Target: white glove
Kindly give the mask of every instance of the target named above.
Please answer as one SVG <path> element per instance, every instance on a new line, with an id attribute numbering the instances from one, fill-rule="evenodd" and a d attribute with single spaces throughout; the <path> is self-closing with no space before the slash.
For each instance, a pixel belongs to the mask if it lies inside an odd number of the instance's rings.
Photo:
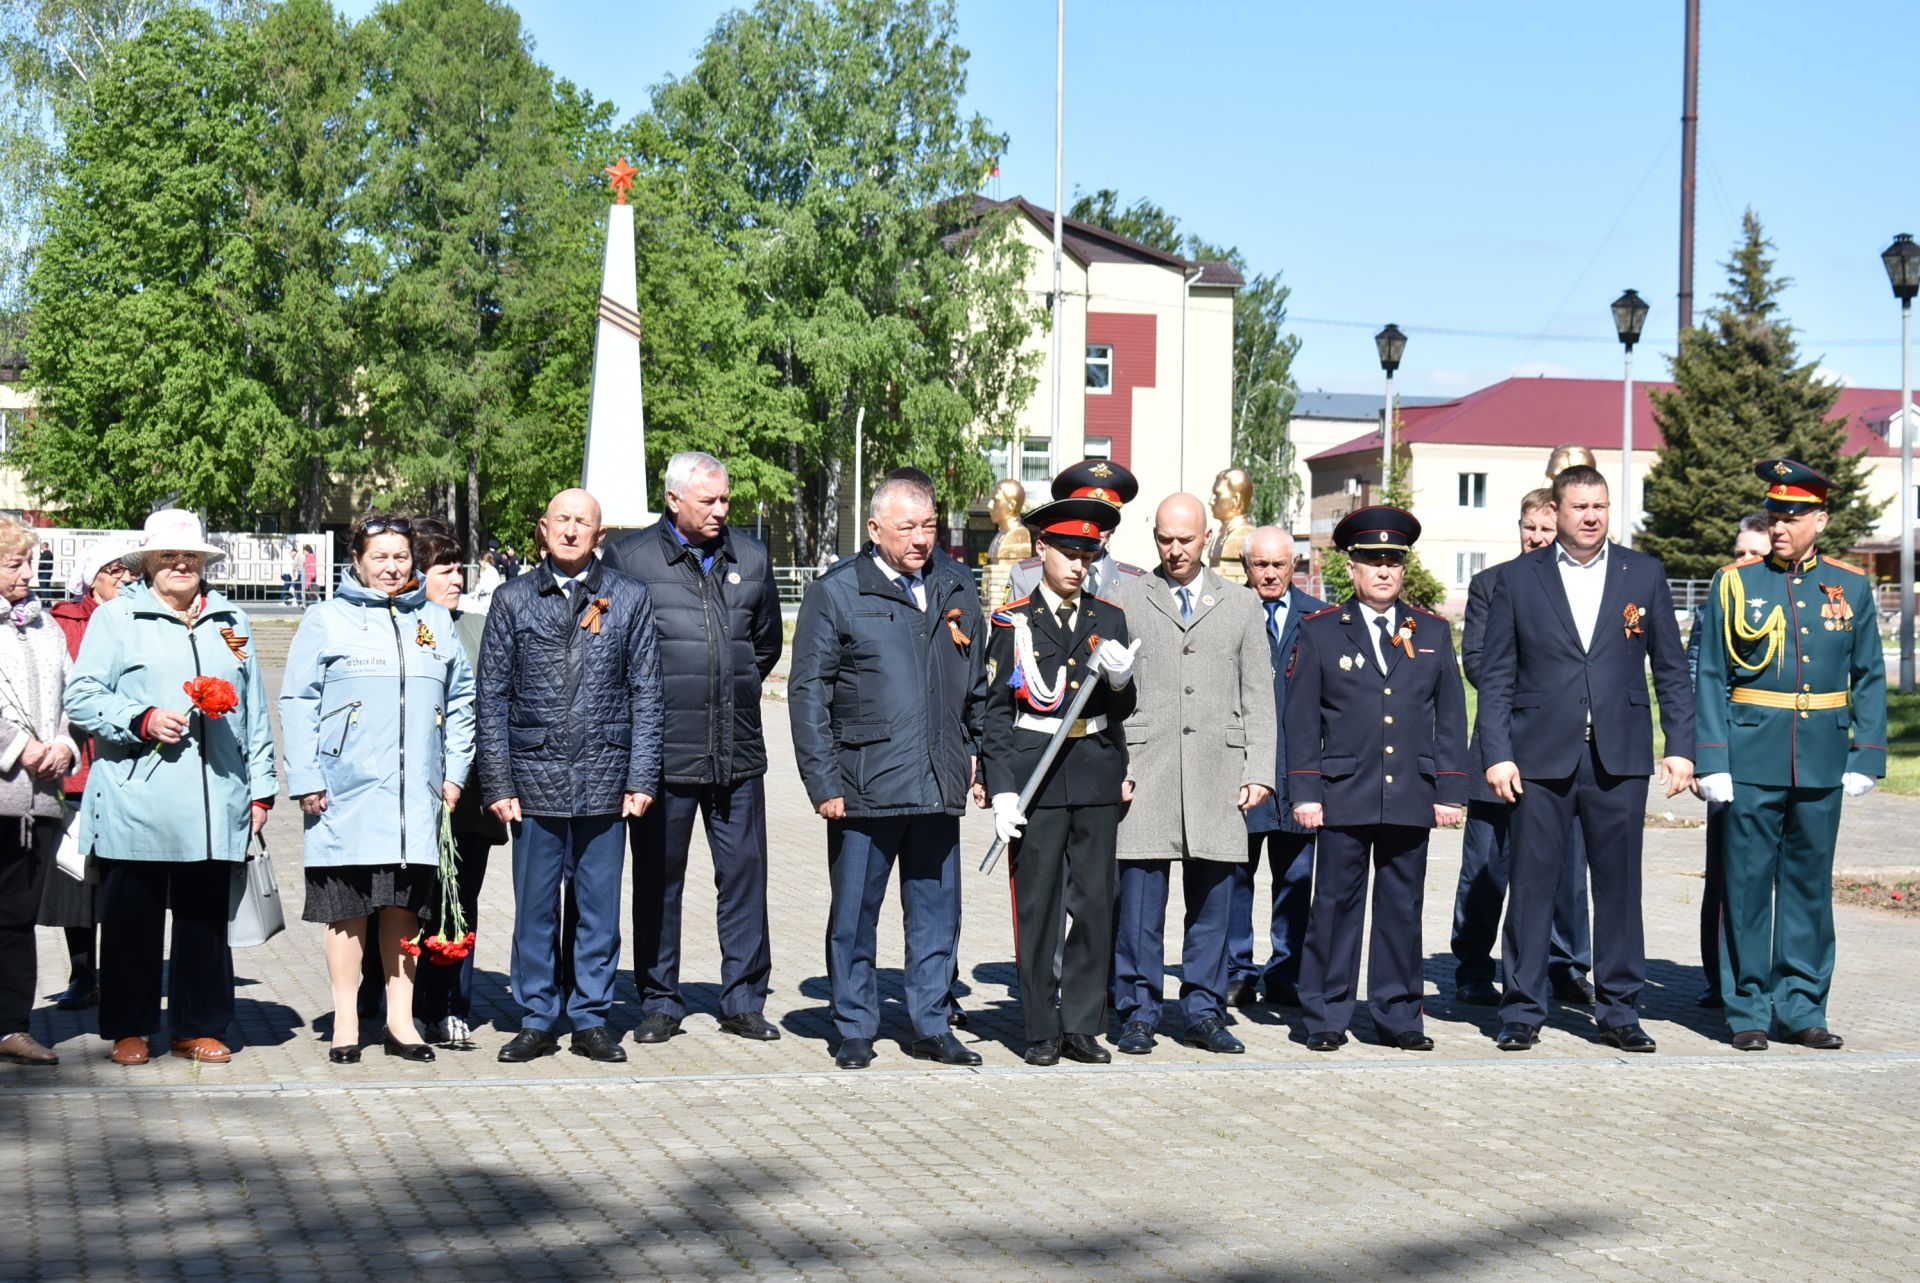
<path id="1" fill-rule="evenodd" d="M 1113 640 L 1102 641 L 1093 658 L 1092 667 L 1105 673 L 1110 687 L 1117 689 L 1125 687 L 1130 680 L 1136 656 L 1141 644 L 1141 639 L 1137 639 L 1124 646 Z"/>
<path id="2" fill-rule="evenodd" d="M 1716 773 L 1698 777 L 1702 793 L 1709 802 L 1725 804 L 1733 802 L 1733 783 L 1730 773 Z"/>
<path id="3" fill-rule="evenodd" d="M 996 835 L 1002 841 L 1009 844 L 1018 838 L 1027 820 L 1020 810 L 1018 794 L 1009 792 L 996 794 L 991 798 Z"/>
<path id="4" fill-rule="evenodd" d="M 1853 772 L 1846 772 L 1843 776 L 1843 789 L 1846 797 L 1853 798 L 1863 796 L 1874 789 L 1878 783 L 1875 778 Z"/>

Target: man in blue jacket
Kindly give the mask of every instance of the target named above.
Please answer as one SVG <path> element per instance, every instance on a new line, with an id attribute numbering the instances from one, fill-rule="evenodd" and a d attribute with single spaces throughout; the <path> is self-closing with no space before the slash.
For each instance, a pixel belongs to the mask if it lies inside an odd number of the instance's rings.
<path id="1" fill-rule="evenodd" d="M 557 1050 L 556 1027 L 563 1015 L 572 1022 L 572 1052 L 601 1062 L 623 1062 L 627 1056 L 606 1027 L 620 949 L 619 911 L 625 856 L 625 818 L 643 817 L 661 792 L 663 719 L 660 675 L 652 608 L 645 585 L 602 565 L 595 553 L 604 535 L 599 504 L 586 490 L 571 489 L 554 496 L 539 524 L 547 556 L 538 567 L 495 590 L 483 636 L 477 740 L 482 797 L 495 817 L 512 827 L 516 910 L 511 969 L 514 996 L 526 1009 L 521 1031 L 498 1053 L 502 1062 L 526 1062 Z M 560 987 L 562 884 L 571 883 L 580 915 L 567 993 Z"/>
<path id="2" fill-rule="evenodd" d="M 915 480 L 895 479 L 882 484 L 871 499 L 867 548 L 839 562 L 808 586 L 796 624 L 789 681 L 789 706 L 797 765 L 812 805 L 827 822 L 830 900 L 827 959 L 840 1068 L 866 1068 L 880 1024 L 876 956 L 877 919 L 896 860 L 900 866 L 906 959 L 906 998 L 914 1033 L 911 1055 L 966 1066 L 981 1060 L 949 1032 L 951 969 L 959 905 L 959 818 L 973 788 L 986 691 L 984 621 L 971 577 L 949 560 L 931 560 L 938 532 L 933 493 Z"/>
<path id="3" fill-rule="evenodd" d="M 1269 1005 L 1297 1006 L 1299 977 L 1313 881 L 1314 835 L 1294 820 L 1288 791 L 1285 730 L 1277 734 L 1276 792 L 1245 813 L 1248 841 L 1248 862 L 1233 871 L 1230 904 L 1228 1005 L 1238 1008 L 1251 1007 L 1262 989 Z M 1243 552 L 1248 584 L 1262 601 L 1273 668 L 1276 726 L 1284 729 L 1287 691 L 1286 669 L 1302 619 L 1328 606 L 1326 602 L 1292 586 L 1295 547 L 1292 535 L 1281 526 L 1266 526 L 1252 532 Z M 1252 913 L 1255 879 L 1264 848 L 1271 876 L 1270 957 L 1263 971 L 1254 966 Z"/>
<path id="4" fill-rule="evenodd" d="M 1489 785 L 1500 799 L 1513 804 L 1511 882 L 1503 945 L 1502 1050 L 1524 1051 L 1537 1043 L 1548 991 L 1548 942 L 1562 867 L 1577 817 L 1587 841 L 1593 908 L 1595 1018 L 1601 1040 L 1626 1052 L 1653 1052 L 1656 1042 L 1641 1028 L 1635 1006 L 1646 976 L 1641 877 L 1642 844 L 1649 776 L 1654 770 L 1652 719 L 1646 682 L 1649 660 L 1667 742 L 1659 770 L 1669 797 L 1688 787 L 1694 770 L 1694 699 L 1663 563 L 1608 541 L 1609 493 L 1603 474 L 1582 464 L 1562 471 L 1554 480 L 1557 542 L 1510 563 L 1491 604 L 1482 659 L 1478 724 Z"/>

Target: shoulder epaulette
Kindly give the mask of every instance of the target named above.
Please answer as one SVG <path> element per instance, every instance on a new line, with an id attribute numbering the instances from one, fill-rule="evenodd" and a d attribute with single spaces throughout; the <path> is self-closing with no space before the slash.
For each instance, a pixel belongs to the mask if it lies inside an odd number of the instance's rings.
<path id="1" fill-rule="evenodd" d="M 1756 563 L 1764 559 L 1758 555 L 1748 555 L 1720 568 L 1722 571 L 1739 569 Z"/>
<path id="2" fill-rule="evenodd" d="M 1117 610 L 1123 610 L 1119 603 L 1109 598 L 1096 595 L 1091 595 L 1093 600 Z"/>
<path id="3" fill-rule="evenodd" d="M 1438 613 L 1412 603 L 1403 603 L 1411 610 L 1416 613 L 1447 622 L 1446 618 Z"/>
<path id="4" fill-rule="evenodd" d="M 1016 563 L 1017 567 L 1024 569 L 1038 568 L 1042 566 L 1043 560 L 1041 556 L 1036 554 L 1020 561 Z"/>
<path id="5" fill-rule="evenodd" d="M 1306 616 L 1302 619 L 1302 623 L 1328 615 L 1343 608 L 1338 605 L 1330 605 L 1324 608 Z"/>
<path id="6" fill-rule="evenodd" d="M 1821 562 L 1860 575 L 1864 576 L 1868 573 L 1862 568 L 1847 562 L 1822 555 Z"/>
<path id="7" fill-rule="evenodd" d="M 1029 605 L 1032 599 L 1032 594 L 1027 594 L 1018 599 L 1003 603 L 999 610 L 1006 611 Z"/>
<path id="8" fill-rule="evenodd" d="M 1115 567 L 1119 573 L 1131 577 L 1144 577 L 1148 572 L 1142 568 L 1126 563 L 1116 562 Z"/>
<path id="9" fill-rule="evenodd" d="M 1030 597 L 1023 597 L 1015 601 L 1006 603 L 999 609 L 992 612 L 989 617 L 991 625 L 1005 627 L 1013 627 L 1014 620 L 1010 612 L 1029 603 Z"/>

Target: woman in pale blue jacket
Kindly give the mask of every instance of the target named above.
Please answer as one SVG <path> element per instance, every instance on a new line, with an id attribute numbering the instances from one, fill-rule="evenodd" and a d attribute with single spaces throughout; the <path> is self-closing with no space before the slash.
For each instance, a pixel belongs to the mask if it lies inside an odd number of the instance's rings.
<path id="1" fill-rule="evenodd" d="M 473 759 L 474 677 L 448 610 L 427 600 L 414 569 L 408 520 L 376 512 L 356 523 L 350 541 L 352 564 L 342 575 L 337 596 L 307 612 L 290 648 L 280 702 L 291 793 L 305 814 L 306 897 L 303 919 L 327 924 L 324 948 L 335 1005 L 331 1062 L 348 1065 L 360 1059 L 357 989 L 372 916 L 379 921 L 375 943 L 388 983 L 385 1053 L 418 1062 L 435 1059 L 411 1021 L 414 960 L 404 947 L 439 908 L 438 849 L 442 808 L 456 804 Z"/>
<path id="2" fill-rule="evenodd" d="M 93 614 L 64 698 L 70 721 L 94 736 L 98 752 L 81 805 L 80 844 L 100 866 L 100 1033 L 114 1044 L 109 1059 L 126 1067 L 147 1063 L 160 1016 L 162 962 L 166 968 L 172 1055 L 204 1063 L 225 1063 L 232 1054 L 223 1041 L 235 1007 L 227 932 L 231 876 L 277 794 L 271 725 L 249 617 L 203 581 L 204 568 L 225 554 L 206 540 L 195 514 L 170 509 L 148 517 L 141 547 L 121 558 L 142 577 Z M 195 710 L 184 686 L 198 676 L 230 682 L 238 706 L 218 718 Z M 171 955 L 163 946 L 168 908 L 174 917 Z"/>

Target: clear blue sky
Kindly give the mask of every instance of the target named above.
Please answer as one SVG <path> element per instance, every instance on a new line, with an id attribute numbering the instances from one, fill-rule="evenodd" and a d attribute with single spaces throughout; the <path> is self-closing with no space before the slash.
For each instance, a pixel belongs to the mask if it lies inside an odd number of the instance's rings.
<path id="1" fill-rule="evenodd" d="M 1675 330 L 1684 5 L 1677 0 L 1588 5 L 1520 3 L 1336 5 L 1068 0 L 1066 191 L 1107 187 L 1162 203 L 1190 230 L 1241 248 L 1255 269 L 1283 273 L 1302 346 L 1295 370 L 1302 388 L 1370 392 L 1381 382 L 1370 334 L 1390 319 L 1412 333 L 1400 378 L 1403 393 L 1455 394 L 1516 373 L 1618 378 L 1621 361 L 1606 304 L 1632 286 L 1653 304 L 1635 374 L 1664 376 Z M 1703 0 L 1695 308 L 1709 305 L 1748 204 L 1760 213 L 1791 286 L 1783 308 L 1828 372 L 1850 384 L 1898 387 L 1900 318 L 1877 255 L 1898 231 L 1920 232 L 1920 190 L 1914 158 L 1913 35 L 1919 14 L 1891 0 L 1822 6 L 1784 0 Z M 519 6 L 542 62 L 632 114 L 661 79 L 683 73 L 724 5 L 684 1 L 523 0 Z M 972 52 L 967 105 L 1011 135 L 999 192 L 1053 202 L 1054 6 L 1035 0 L 959 0 L 960 42 Z M 1433 334 L 1426 327 L 1603 340 L 1574 342 Z M 356 17 L 372 0 L 342 0 Z"/>

